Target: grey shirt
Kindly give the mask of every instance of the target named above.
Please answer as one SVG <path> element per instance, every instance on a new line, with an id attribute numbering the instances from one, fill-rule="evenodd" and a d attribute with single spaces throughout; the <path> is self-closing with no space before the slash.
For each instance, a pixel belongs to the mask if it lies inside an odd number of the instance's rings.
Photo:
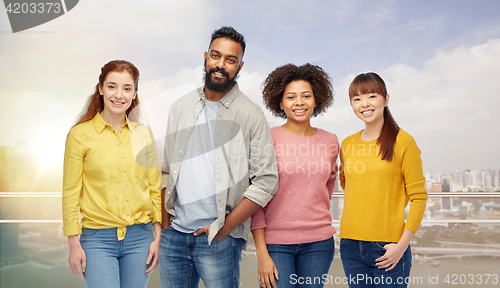
<path id="1" fill-rule="evenodd" d="M 210 243 L 224 224 L 225 218 L 240 202 L 245 197 L 263 207 L 268 203 L 277 190 L 278 177 L 275 152 L 270 131 L 262 110 L 239 90 L 238 83 L 233 88 L 225 94 L 218 104 L 214 142 L 215 154 L 215 174 L 217 213 L 217 218 L 209 227 L 208 239 Z M 197 117 L 204 107 L 206 99 L 203 86 L 177 100 L 170 109 L 167 126 L 167 133 L 165 141 L 165 158 L 162 170 L 162 189 L 166 187 L 165 200 L 165 208 L 172 217 L 176 217 L 174 206 L 177 192 L 176 185 L 181 165 L 191 133 L 196 123 Z M 250 228 L 250 217 L 229 233 L 232 237 L 247 240 Z"/>

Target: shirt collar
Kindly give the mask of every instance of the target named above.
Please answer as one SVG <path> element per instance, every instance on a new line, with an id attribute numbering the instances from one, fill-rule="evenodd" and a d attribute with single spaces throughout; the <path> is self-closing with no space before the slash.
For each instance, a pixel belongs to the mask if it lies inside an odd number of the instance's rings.
<path id="1" fill-rule="evenodd" d="M 99 111 L 94 117 L 92 120 L 95 128 L 98 133 L 102 133 L 106 126 L 112 127 L 111 125 L 107 124 L 100 114 Z M 126 117 L 126 121 L 124 125 L 125 126 L 130 127 L 128 128 L 131 130 L 131 133 L 133 129 L 130 129 L 133 125 L 129 125 L 129 120 L 127 116 Z"/>
<path id="2" fill-rule="evenodd" d="M 239 89 L 238 83 L 234 83 L 236 84 L 223 96 L 219 102 L 226 108 L 229 109 L 231 104 L 236 98 L 240 90 Z M 199 88 L 199 95 L 200 101 L 205 101 L 206 97 L 204 91 L 204 87 Z"/>

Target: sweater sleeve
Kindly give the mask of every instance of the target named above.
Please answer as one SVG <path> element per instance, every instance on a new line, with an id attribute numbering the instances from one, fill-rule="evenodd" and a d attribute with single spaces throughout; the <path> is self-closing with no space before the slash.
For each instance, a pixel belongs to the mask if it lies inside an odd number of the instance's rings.
<path id="1" fill-rule="evenodd" d="M 252 215 L 251 220 L 251 226 L 250 230 L 261 229 L 259 228 L 264 228 L 267 226 L 265 222 L 265 215 L 264 208 L 261 207 Z"/>
<path id="2" fill-rule="evenodd" d="M 328 190 L 329 194 L 329 196 L 330 200 L 332 196 L 334 191 L 337 177 L 338 174 L 337 157 L 339 153 L 339 145 L 337 136 L 333 133 L 332 142 L 332 146 L 331 144 L 332 150 L 330 151 L 330 155 L 332 155 L 331 162 L 332 171 L 327 181 L 326 186 Z"/>
<path id="3" fill-rule="evenodd" d="M 410 202 L 410 208 L 406 223 L 405 228 L 415 233 L 420 225 L 426 207 L 427 193 L 425 186 L 426 181 L 423 175 L 422 164 L 420 153 L 420 149 L 418 148 L 414 139 L 409 135 L 409 136 L 404 143 L 405 148 L 402 157 L 402 172 L 404 179 L 405 187 L 405 191 Z"/>
<path id="4" fill-rule="evenodd" d="M 344 162 L 342 148 L 341 149 L 339 154 L 340 164 L 339 170 L 338 174 L 340 187 L 345 191 L 345 181 L 344 166 Z"/>

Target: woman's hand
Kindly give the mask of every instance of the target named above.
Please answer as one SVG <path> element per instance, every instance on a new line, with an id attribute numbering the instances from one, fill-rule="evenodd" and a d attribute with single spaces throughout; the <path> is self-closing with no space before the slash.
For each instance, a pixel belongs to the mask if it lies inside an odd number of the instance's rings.
<path id="1" fill-rule="evenodd" d="M 278 270 L 277 269 L 274 262 L 271 257 L 267 254 L 258 258 L 258 280 L 260 284 L 263 288 L 276 288 L 277 286 L 274 279 L 279 280 Z"/>
<path id="2" fill-rule="evenodd" d="M 149 275 L 157 268 L 158 264 L 158 255 L 160 247 L 160 239 L 158 238 L 153 241 L 150 245 L 149 250 L 149 254 L 147 258 L 146 265 L 147 263 L 149 265 L 152 260 L 152 263 L 150 267 L 146 270 L 146 275 Z"/>
<path id="3" fill-rule="evenodd" d="M 71 236 L 68 236 L 68 241 L 70 249 L 69 258 L 68 262 L 73 273 L 79 276 L 80 278 L 85 279 L 83 272 L 85 272 L 86 266 L 86 255 L 83 249 L 80 244 L 79 239 L 79 235 L 75 235 Z"/>
<path id="4" fill-rule="evenodd" d="M 384 269 L 385 267 L 385 271 L 389 271 L 393 269 L 397 264 L 406 250 L 408 246 L 408 245 L 399 244 L 393 243 L 391 243 L 384 246 L 386 253 L 382 256 L 376 259 L 376 266 L 380 269 Z"/>
<path id="5" fill-rule="evenodd" d="M 158 222 L 157 222 L 153 224 L 154 239 L 149 248 L 149 252 L 146 263 L 148 265 L 153 261 L 151 265 L 146 271 L 146 275 L 150 275 L 157 267 L 159 262 L 158 261 L 158 256 L 160 247 L 161 239 L 161 233 L 162 225 Z"/>
<path id="6" fill-rule="evenodd" d="M 385 269 L 385 271 L 389 271 L 393 269 L 397 264 L 401 258 L 408 247 L 411 239 L 413 237 L 414 233 L 408 229 L 404 229 L 403 233 L 400 239 L 397 244 L 395 243 L 391 243 L 384 246 L 386 253 L 382 256 L 375 260 L 376 266 L 380 269 Z"/>

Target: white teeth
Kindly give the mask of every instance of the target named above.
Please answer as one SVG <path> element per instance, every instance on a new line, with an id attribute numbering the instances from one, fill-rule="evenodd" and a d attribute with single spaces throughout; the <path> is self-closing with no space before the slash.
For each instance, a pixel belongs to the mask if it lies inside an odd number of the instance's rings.
<path id="1" fill-rule="evenodd" d="M 366 111 L 360 112 L 363 114 L 368 114 L 373 112 L 373 110 L 368 110 L 370 111 Z"/>
<path id="2" fill-rule="evenodd" d="M 125 103 L 116 102 L 114 101 L 110 101 L 113 103 L 117 105 L 120 105 Z"/>
<path id="3" fill-rule="evenodd" d="M 304 112 L 307 110 L 305 109 L 301 110 L 294 110 L 294 112 L 298 112 L 299 113 Z"/>

